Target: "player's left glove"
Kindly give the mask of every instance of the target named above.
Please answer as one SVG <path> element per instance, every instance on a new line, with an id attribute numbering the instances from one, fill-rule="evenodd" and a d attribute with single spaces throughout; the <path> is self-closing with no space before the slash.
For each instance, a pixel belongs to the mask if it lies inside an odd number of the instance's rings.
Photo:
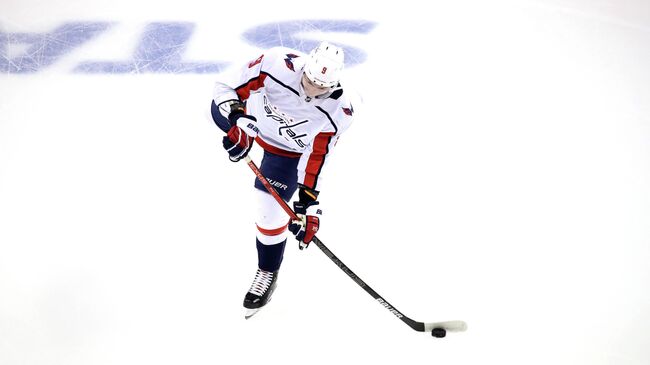
<path id="1" fill-rule="evenodd" d="M 318 207 L 319 203 L 318 201 L 305 202 L 294 202 L 294 211 L 300 220 L 295 220 L 290 223 L 288 228 L 296 237 L 299 242 L 299 247 L 301 250 L 308 247 L 309 243 L 312 241 L 318 230 L 322 213 L 321 209 Z"/>

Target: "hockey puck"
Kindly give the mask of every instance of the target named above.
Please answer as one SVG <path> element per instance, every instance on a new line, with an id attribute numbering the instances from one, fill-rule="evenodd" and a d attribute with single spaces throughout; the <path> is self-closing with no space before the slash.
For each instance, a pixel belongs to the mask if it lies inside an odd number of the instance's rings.
<path id="1" fill-rule="evenodd" d="M 433 328 L 431 332 L 432 336 L 438 338 L 442 338 L 446 336 L 446 330 L 443 328 Z"/>

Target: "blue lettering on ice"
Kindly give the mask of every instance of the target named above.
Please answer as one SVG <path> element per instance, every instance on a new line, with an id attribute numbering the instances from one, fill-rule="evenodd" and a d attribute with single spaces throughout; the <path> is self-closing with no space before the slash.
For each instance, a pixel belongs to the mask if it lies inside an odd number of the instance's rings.
<path id="1" fill-rule="evenodd" d="M 272 23 L 259 26 L 245 32 L 242 36 L 250 43 L 263 49 L 281 45 L 307 53 L 318 45 L 321 40 L 318 35 L 314 35 L 310 40 L 306 35 L 310 32 L 318 33 L 327 32 L 357 33 L 366 34 L 372 31 L 377 24 L 369 21 L 337 20 L 303 20 L 301 21 L 291 21 Z M 361 63 L 367 58 L 365 52 L 357 48 L 348 46 L 343 46 L 345 53 L 346 65 L 353 65 Z"/>
<path id="2" fill-rule="evenodd" d="M 84 62 L 75 67 L 75 72 L 90 73 L 184 73 L 218 73 L 228 64 L 213 62 L 183 62 L 182 59 L 188 43 L 194 30 L 194 23 L 151 23 L 146 26 L 141 39 L 135 51 L 132 59 L 116 62 L 96 61 Z"/>
<path id="3" fill-rule="evenodd" d="M 225 62 L 189 61 L 183 57 L 196 25 L 188 22 L 157 22 L 146 25 L 131 59 L 116 61 L 93 60 L 80 62 L 72 71 L 79 73 L 102 74 L 145 73 L 192 73 L 196 74 L 219 73 L 229 64 Z M 40 33 L 8 33 L 0 31 L 0 73 L 34 73 L 46 68 L 111 28 L 112 23 L 104 22 L 72 22 L 63 24 L 50 32 Z M 244 32 L 243 39 L 252 45 L 262 48 L 267 48 L 280 45 L 306 52 L 315 47 L 320 40 L 318 36 L 309 37 L 309 32 L 322 33 L 327 32 L 368 34 L 377 24 L 367 21 L 337 20 L 302 20 L 271 23 L 257 26 Z M 355 47 L 344 46 L 346 53 L 346 65 L 354 65 L 363 62 L 367 56 L 364 51 Z"/>
<path id="4" fill-rule="evenodd" d="M 6 33 L 0 32 L 0 71 L 7 73 L 33 73 L 56 62 L 61 58 L 108 29 L 109 23 L 74 22 L 65 24 L 48 33 Z M 28 46 L 19 56 L 11 57 L 9 47 L 22 46 Z"/>

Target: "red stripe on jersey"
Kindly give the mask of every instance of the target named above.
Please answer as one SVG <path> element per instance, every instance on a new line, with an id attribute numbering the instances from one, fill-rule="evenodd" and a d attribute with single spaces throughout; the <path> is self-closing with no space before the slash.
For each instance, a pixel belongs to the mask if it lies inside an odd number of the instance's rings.
<path id="1" fill-rule="evenodd" d="M 255 140 L 265 151 L 281 156 L 285 157 L 298 158 L 302 155 L 299 153 L 287 151 L 277 147 L 271 145 L 265 142 L 258 136 Z"/>
<path id="2" fill-rule="evenodd" d="M 287 225 L 274 229 L 268 229 L 262 228 L 258 225 L 256 225 L 258 230 L 264 235 L 269 236 L 274 236 L 282 234 L 287 228 Z"/>
<path id="3" fill-rule="evenodd" d="M 248 99 L 250 95 L 251 91 L 257 90 L 264 86 L 264 82 L 267 75 L 265 74 L 260 74 L 260 75 L 248 81 L 247 83 L 240 86 L 235 89 L 240 99 L 240 100 L 244 101 Z"/>
<path id="4" fill-rule="evenodd" d="M 318 178 L 325 161 L 325 157 L 328 152 L 328 146 L 335 133 L 319 133 L 313 141 L 313 148 L 305 169 L 305 178 L 303 184 L 316 191 L 316 185 Z"/>

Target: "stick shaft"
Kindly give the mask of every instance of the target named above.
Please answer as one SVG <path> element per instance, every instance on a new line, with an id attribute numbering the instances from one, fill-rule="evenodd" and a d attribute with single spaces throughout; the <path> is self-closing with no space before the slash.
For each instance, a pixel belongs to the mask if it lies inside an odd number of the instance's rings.
<path id="1" fill-rule="evenodd" d="M 282 208 L 289 216 L 293 220 L 300 220 L 295 213 L 288 205 L 279 195 L 276 190 L 272 187 L 254 162 L 249 156 L 245 156 L 244 160 L 255 174 L 260 182 L 262 183 L 267 190 L 275 199 L 279 203 Z"/>

